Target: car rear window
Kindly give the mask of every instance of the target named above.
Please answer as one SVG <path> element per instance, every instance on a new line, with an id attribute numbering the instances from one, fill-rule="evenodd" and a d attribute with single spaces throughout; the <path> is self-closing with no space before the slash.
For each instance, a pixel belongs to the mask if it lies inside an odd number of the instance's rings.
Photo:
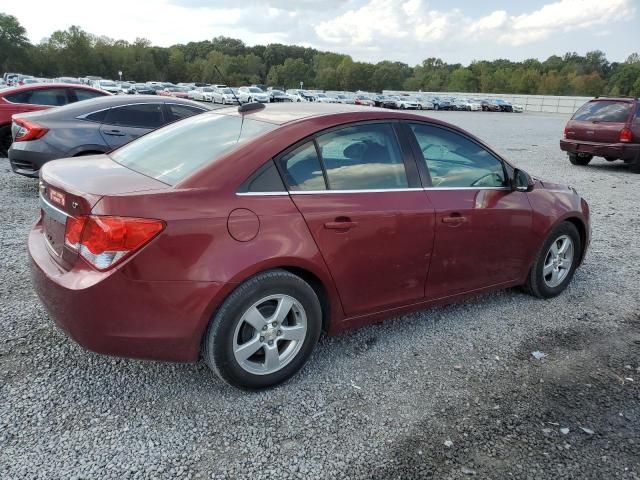
<path id="1" fill-rule="evenodd" d="M 632 109 L 632 103 L 612 100 L 598 100 L 596 101 L 591 101 L 582 106 L 573 116 L 573 120 L 584 121 L 613 122 L 626 122 Z"/>
<path id="2" fill-rule="evenodd" d="M 197 115 L 152 132 L 122 147 L 111 154 L 113 160 L 128 168 L 168 184 L 174 185 L 202 166 L 215 160 L 239 144 L 256 138 L 276 128 L 277 125 L 250 119 L 240 116 L 233 116 L 210 113 L 209 114 Z"/>

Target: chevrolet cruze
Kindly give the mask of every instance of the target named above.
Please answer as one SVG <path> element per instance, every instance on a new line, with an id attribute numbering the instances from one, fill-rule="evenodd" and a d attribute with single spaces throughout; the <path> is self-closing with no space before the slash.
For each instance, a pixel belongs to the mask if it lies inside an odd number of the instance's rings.
<path id="1" fill-rule="evenodd" d="M 418 115 L 357 106 L 311 103 L 301 104 L 248 105 L 201 114 L 154 131 L 106 155 L 52 161 L 40 173 L 41 216 L 28 236 L 33 278 L 39 296 L 56 323 L 83 347 L 105 354 L 191 363 L 202 357 L 223 380 L 241 388 L 258 389 L 289 379 L 309 358 L 322 331 L 333 334 L 384 319 L 505 287 L 522 286 L 533 295 L 544 299 L 560 294 L 567 286 L 584 257 L 590 237 L 588 204 L 572 188 L 533 178 L 509 163 L 482 141 L 452 125 Z"/>

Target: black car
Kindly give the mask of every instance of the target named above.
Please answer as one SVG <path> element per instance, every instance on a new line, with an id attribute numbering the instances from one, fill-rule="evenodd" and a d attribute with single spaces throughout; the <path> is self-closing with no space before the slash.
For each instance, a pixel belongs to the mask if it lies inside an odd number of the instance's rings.
<path id="1" fill-rule="evenodd" d="M 268 92 L 269 94 L 270 102 L 291 102 L 292 100 L 286 93 L 280 90 L 273 90 L 273 89 Z"/>
<path id="2" fill-rule="evenodd" d="M 153 130 L 178 120 L 211 110 L 208 106 L 187 100 L 172 97 L 154 96 L 136 96 L 120 95 L 102 97 L 75 103 L 52 109 L 14 115 L 12 126 L 13 142 L 8 154 L 13 171 L 18 174 L 31 177 L 37 177 L 43 164 L 55 159 L 104 153 L 121 146 Z"/>
<path id="3" fill-rule="evenodd" d="M 497 104 L 502 112 L 513 112 L 513 108 L 511 104 L 501 99 L 494 99 L 494 103 Z"/>
<path id="4" fill-rule="evenodd" d="M 453 104 L 450 100 L 443 98 L 437 97 L 433 97 L 429 100 L 432 102 L 434 106 L 434 110 L 454 110 L 455 108 Z"/>
<path id="5" fill-rule="evenodd" d="M 137 83 L 132 86 L 134 91 L 133 93 L 141 95 L 156 95 L 156 88 L 152 86 L 142 83 Z"/>

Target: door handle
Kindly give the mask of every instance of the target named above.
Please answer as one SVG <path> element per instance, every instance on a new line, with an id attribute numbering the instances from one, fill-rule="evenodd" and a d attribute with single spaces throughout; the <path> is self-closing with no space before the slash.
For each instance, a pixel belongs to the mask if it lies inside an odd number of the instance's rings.
<path id="1" fill-rule="evenodd" d="M 346 217 L 338 217 L 334 221 L 325 223 L 324 226 L 326 229 L 343 230 L 347 230 L 353 228 L 357 226 L 357 222 L 354 222 L 350 219 Z"/>
<path id="2" fill-rule="evenodd" d="M 443 217 L 442 220 L 443 223 L 448 224 L 452 226 L 456 226 L 467 222 L 468 218 L 460 215 L 458 214 L 452 214 L 451 216 Z"/>
<path id="3" fill-rule="evenodd" d="M 124 136 L 125 134 L 119 130 L 105 130 L 104 133 L 108 135 L 117 136 Z"/>

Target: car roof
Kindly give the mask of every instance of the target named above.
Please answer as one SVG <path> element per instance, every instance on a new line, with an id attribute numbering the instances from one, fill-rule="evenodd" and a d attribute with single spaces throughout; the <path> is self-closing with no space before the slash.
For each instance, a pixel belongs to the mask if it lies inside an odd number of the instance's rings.
<path id="1" fill-rule="evenodd" d="M 76 88 L 98 92 L 105 94 L 108 93 L 85 85 L 79 84 L 74 84 L 58 82 L 59 83 L 41 83 L 29 84 L 21 86 L 12 87 L 11 89 L 3 90 L 0 94 L 1 97 L 7 94 L 16 93 L 38 89 L 51 88 Z"/>
<path id="2" fill-rule="evenodd" d="M 97 98 L 80 101 L 63 106 L 45 110 L 14 115 L 16 116 L 25 117 L 57 119 L 72 117 L 72 118 L 92 112 L 114 107 L 132 104 L 151 103 L 172 103 L 196 106 L 205 110 L 211 110 L 211 106 L 188 100 L 175 97 L 167 97 L 152 95 L 137 95 L 133 96 L 125 95 L 110 95 Z"/>

